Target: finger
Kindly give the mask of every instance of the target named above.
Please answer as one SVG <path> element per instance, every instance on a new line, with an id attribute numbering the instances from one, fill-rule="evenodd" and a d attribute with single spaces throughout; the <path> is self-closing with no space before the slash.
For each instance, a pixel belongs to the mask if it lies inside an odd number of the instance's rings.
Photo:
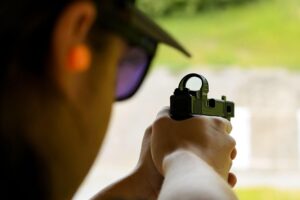
<path id="1" fill-rule="evenodd" d="M 230 133 L 232 130 L 232 126 L 230 122 L 229 120 L 228 122 L 228 120 L 221 117 L 212 117 L 213 121 L 213 122 L 215 125 L 216 126 L 222 130 L 224 130 L 227 134 L 231 134 Z"/>
<path id="2" fill-rule="evenodd" d="M 235 159 L 237 155 L 237 151 L 235 147 L 231 153 L 231 159 L 234 160 Z"/>
<path id="3" fill-rule="evenodd" d="M 237 182 L 237 178 L 236 175 L 230 172 L 228 176 L 228 184 L 232 187 L 234 187 L 235 186 Z"/>
<path id="4" fill-rule="evenodd" d="M 230 153 L 235 149 L 236 145 L 236 141 L 231 135 L 227 135 L 226 139 L 227 137 L 227 143 L 230 151 L 228 153 L 232 154 Z"/>
<path id="5" fill-rule="evenodd" d="M 228 121 L 227 120 L 227 125 L 225 129 L 226 133 L 230 134 L 231 133 L 233 128 L 231 123 Z"/>
<path id="6" fill-rule="evenodd" d="M 165 117 L 170 118 L 170 108 L 168 107 L 164 107 L 157 115 L 156 119 L 157 117 L 157 119 Z"/>
<path id="7" fill-rule="evenodd" d="M 148 146 L 150 146 L 152 131 L 152 126 L 149 126 L 146 130 L 144 134 L 143 140 L 142 141 L 141 154 L 143 154 L 143 152 L 147 150 Z"/>
<path id="8" fill-rule="evenodd" d="M 152 130 L 152 126 L 149 126 L 145 131 L 145 133 L 143 139 L 144 140 L 146 140 L 151 137 Z"/>
<path id="9" fill-rule="evenodd" d="M 152 131 L 152 126 L 149 126 L 146 130 L 144 134 L 144 136 L 142 142 L 140 153 L 140 155 L 138 163 L 140 163 L 144 160 L 146 155 L 150 152 L 150 147 Z"/>

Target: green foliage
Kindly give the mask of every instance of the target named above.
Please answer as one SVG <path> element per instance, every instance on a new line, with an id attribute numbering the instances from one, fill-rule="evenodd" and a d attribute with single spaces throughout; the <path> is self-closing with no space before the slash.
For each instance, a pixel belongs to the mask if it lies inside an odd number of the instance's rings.
<path id="1" fill-rule="evenodd" d="M 153 16 L 168 16 L 174 13 L 178 13 L 179 12 L 184 13 L 190 15 L 197 13 L 203 10 L 222 8 L 233 5 L 249 2 L 255 0 L 139 0 L 138 1 L 137 0 L 139 7 L 147 13 Z"/>
<path id="2" fill-rule="evenodd" d="M 194 16 L 175 16 L 158 18 L 158 22 L 183 43 L 186 48 L 190 50 L 193 56 L 191 59 L 187 59 L 176 51 L 163 45 L 160 48 L 155 64 L 162 66 L 168 66 L 176 70 L 184 66 L 207 66 L 219 68 L 223 68 L 228 66 L 249 67 L 283 67 L 295 70 L 300 70 L 300 58 L 299 54 L 300 50 L 300 14 L 299 10 L 300 6 L 300 1 L 296 0 L 275 0 L 269 1 L 265 0 L 237 7 L 231 7 L 225 10 L 219 10 L 212 12 L 206 12 L 198 14 Z"/>
<path id="3" fill-rule="evenodd" d="M 300 199 L 300 191 L 298 190 L 280 190 L 269 188 L 245 188 L 241 189 L 238 189 L 236 193 L 241 200 L 296 200 Z"/>

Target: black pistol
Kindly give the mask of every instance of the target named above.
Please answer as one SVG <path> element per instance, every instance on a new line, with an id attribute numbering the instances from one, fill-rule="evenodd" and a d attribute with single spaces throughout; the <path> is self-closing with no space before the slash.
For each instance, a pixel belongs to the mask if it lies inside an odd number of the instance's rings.
<path id="1" fill-rule="evenodd" d="M 228 101 L 226 100 L 226 96 L 222 96 L 222 100 L 212 99 L 208 99 L 207 95 L 209 91 L 209 86 L 208 82 L 204 76 L 194 73 L 192 73 L 187 75 L 181 80 L 177 89 L 175 89 L 174 94 L 170 98 L 170 114 L 173 119 L 178 120 L 183 120 L 189 118 L 194 116 L 192 115 L 198 115 L 217 116 L 225 118 L 230 121 L 231 118 L 234 117 L 234 102 Z M 202 85 L 199 91 L 195 91 L 191 90 L 186 87 L 187 82 L 191 77 L 196 77 L 202 80 Z"/>

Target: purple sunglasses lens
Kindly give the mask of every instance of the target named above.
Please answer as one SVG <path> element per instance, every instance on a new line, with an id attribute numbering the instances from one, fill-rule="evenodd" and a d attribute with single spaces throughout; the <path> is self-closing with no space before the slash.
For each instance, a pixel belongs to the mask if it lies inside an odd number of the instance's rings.
<path id="1" fill-rule="evenodd" d="M 149 61 L 146 51 L 140 48 L 136 47 L 137 48 L 130 48 L 128 49 L 120 63 L 118 68 L 117 81 L 116 95 L 117 99 L 120 99 L 125 98 L 129 96 L 136 91 L 136 90 L 140 84 L 143 78 L 148 65 L 148 61 Z"/>

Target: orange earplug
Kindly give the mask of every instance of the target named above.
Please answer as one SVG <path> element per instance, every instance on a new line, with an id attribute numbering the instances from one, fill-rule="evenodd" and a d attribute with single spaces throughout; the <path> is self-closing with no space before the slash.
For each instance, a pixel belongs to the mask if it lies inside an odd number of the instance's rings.
<path id="1" fill-rule="evenodd" d="M 67 66 L 70 71 L 77 72 L 82 72 L 88 70 L 91 64 L 91 54 L 90 50 L 87 46 L 83 44 L 79 44 L 71 48 L 68 54 Z"/>

